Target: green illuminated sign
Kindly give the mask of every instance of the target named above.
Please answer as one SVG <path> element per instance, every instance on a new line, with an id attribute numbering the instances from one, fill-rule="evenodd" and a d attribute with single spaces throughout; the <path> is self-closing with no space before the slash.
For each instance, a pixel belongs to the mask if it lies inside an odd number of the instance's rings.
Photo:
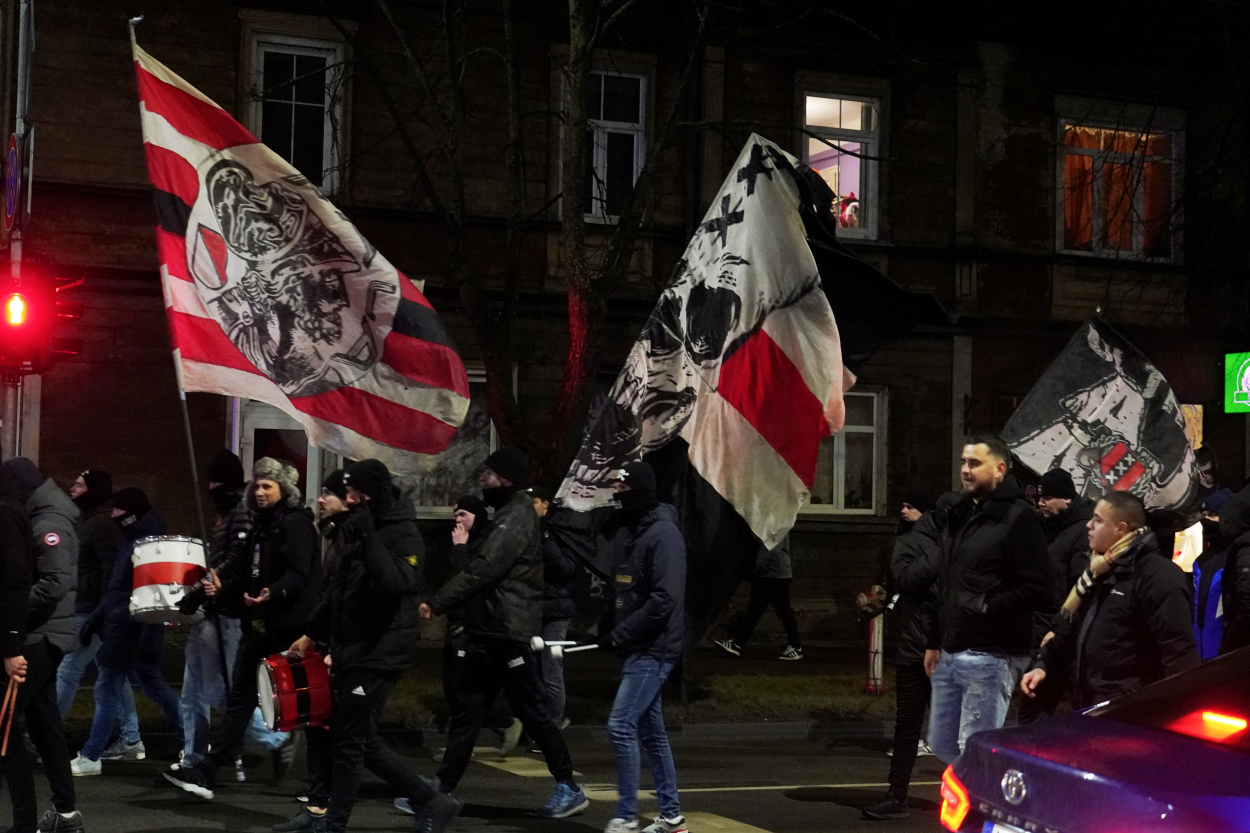
<path id="1" fill-rule="evenodd" d="M 1224 412 L 1229 413 L 1250 413 L 1250 352 L 1225 354 L 1225 381 Z"/>

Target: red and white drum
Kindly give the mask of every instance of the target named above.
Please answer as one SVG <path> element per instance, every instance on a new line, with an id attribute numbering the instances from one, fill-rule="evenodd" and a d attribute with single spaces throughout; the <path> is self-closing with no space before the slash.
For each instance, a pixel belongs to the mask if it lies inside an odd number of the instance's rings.
<path id="1" fill-rule="evenodd" d="M 326 727 L 332 711 L 332 699 L 329 671 L 320 652 L 310 651 L 300 656 L 285 652 L 270 656 L 259 664 L 257 674 L 259 704 L 264 722 L 269 729 L 283 732 L 306 727 Z"/>
<path id="2" fill-rule="evenodd" d="M 204 618 L 201 610 L 189 616 L 180 612 L 177 606 L 189 589 L 207 574 L 204 543 L 197 539 L 178 536 L 157 536 L 140 539 L 136 542 L 131 559 L 134 566 L 133 588 L 129 609 L 132 619 L 147 624 L 169 624 L 194 622 Z"/>

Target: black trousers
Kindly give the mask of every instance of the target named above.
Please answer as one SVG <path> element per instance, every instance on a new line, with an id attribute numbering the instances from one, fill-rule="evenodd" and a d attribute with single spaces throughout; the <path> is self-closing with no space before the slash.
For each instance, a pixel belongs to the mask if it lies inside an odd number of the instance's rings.
<path id="1" fill-rule="evenodd" d="M 213 776 L 221 766 L 232 766 L 239 756 L 247 729 L 258 704 L 257 670 L 260 662 L 269 656 L 288 649 L 295 639 L 280 639 L 265 635 L 244 633 L 241 638 L 234 667 L 230 676 L 230 689 L 227 695 L 226 711 L 221 723 L 210 737 L 211 752 L 205 757 L 203 765 Z"/>
<path id="2" fill-rule="evenodd" d="M 767 578 L 752 577 L 750 581 L 751 589 L 747 607 L 738 620 L 731 636 L 732 640 L 740 646 L 748 642 L 757 624 L 769 605 L 772 605 L 786 633 L 789 645 L 796 648 L 801 648 L 801 642 L 794 612 L 790 602 L 790 587 L 793 579 Z"/>
<path id="3" fill-rule="evenodd" d="M 889 790 L 901 798 L 907 795 L 920 741 L 925 713 L 930 701 L 931 684 L 922 662 L 899 663 L 896 667 L 896 720 L 892 760 L 888 777 Z"/>
<path id="4" fill-rule="evenodd" d="M 445 790 L 451 791 L 458 784 L 469 764 L 478 732 L 498 693 L 502 689 L 513 712 L 521 721 L 529 737 L 541 750 L 551 773 L 557 781 L 573 785 L 573 768 L 570 754 L 559 728 L 549 715 L 546 692 L 537 655 L 520 645 L 501 641 L 498 645 L 470 647 L 459 667 L 458 698 L 450 704 L 453 710 L 448 730 L 448 744 L 438 776 Z"/>
<path id="5" fill-rule="evenodd" d="M 366 768 L 386 782 L 399 794 L 409 798 L 414 807 L 424 806 L 437 792 L 433 784 L 416 773 L 405 759 L 382 740 L 377 731 L 379 719 L 397 679 L 397 674 L 359 669 L 336 674 L 334 681 L 334 711 L 330 729 L 306 729 L 308 746 L 309 806 L 327 808 L 326 829 L 335 833 L 345 830 L 357 796 L 362 769 Z"/>
<path id="6" fill-rule="evenodd" d="M 75 789 L 70 767 L 70 759 L 56 697 L 56 676 L 62 653 L 45 639 L 37 644 L 26 646 L 24 655 L 28 664 L 26 681 L 18 687 L 13 725 L 7 755 L 1 759 L 4 776 L 9 786 L 13 809 L 13 829 L 22 833 L 36 831 L 38 808 L 32 762 L 22 738 L 22 731 L 26 730 L 43 761 L 43 767 L 51 788 L 54 808 L 59 812 L 72 812 L 75 808 Z"/>
<path id="7" fill-rule="evenodd" d="M 1033 699 L 1022 695 L 1019 705 L 1017 719 L 1018 724 L 1028 724 L 1040 720 L 1043 716 L 1052 717 L 1063 698 L 1068 686 L 1068 678 L 1066 674 L 1049 674 L 1037 688 Z"/>
<path id="8" fill-rule="evenodd" d="M 467 640 L 457 640 L 456 644 L 451 641 L 445 642 L 443 656 L 443 690 L 449 709 L 449 723 L 456 713 L 464 711 L 465 706 L 461 697 L 461 693 L 464 687 L 463 678 L 469 665 L 467 658 Z M 511 726 L 513 718 L 507 711 L 493 702 L 483 719 L 482 726 L 501 733 Z"/>

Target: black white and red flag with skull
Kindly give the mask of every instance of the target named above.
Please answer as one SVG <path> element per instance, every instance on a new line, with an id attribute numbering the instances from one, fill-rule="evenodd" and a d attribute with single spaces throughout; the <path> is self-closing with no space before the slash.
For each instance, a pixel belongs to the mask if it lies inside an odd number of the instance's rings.
<path id="1" fill-rule="evenodd" d="M 1079 330 L 1039 380 L 1004 427 L 1002 436 L 1017 458 L 1038 475 L 1058 467 L 1072 474 L 1078 493 L 1094 499 L 1111 490 L 1129 491 L 1141 497 L 1149 510 L 1185 511 L 1197 493 L 1197 465 L 1176 397 L 1163 375 L 1140 351 L 1102 320 L 1094 317 Z"/>
<path id="2" fill-rule="evenodd" d="M 354 459 L 377 457 L 399 472 L 418 472 L 452 441 L 467 412 L 469 392 L 467 374 L 444 325 L 417 285 L 393 267 L 313 184 L 202 93 L 135 45 L 134 52 L 145 150 L 158 221 L 156 236 L 169 327 L 183 389 L 251 398 L 276 406 L 302 423 L 311 443 Z"/>

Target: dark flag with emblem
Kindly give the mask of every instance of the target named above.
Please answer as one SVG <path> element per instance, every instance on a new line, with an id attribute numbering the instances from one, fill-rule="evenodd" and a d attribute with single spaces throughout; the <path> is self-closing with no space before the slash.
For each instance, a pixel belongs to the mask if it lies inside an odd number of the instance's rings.
<path id="1" fill-rule="evenodd" d="M 393 267 L 307 179 L 200 92 L 134 44 L 144 146 L 157 215 L 156 238 L 167 316 L 181 389 L 257 399 L 278 407 L 301 423 L 311 443 L 353 459 L 378 458 L 396 472 L 420 472 L 452 441 L 468 410 L 469 389 L 466 371 L 442 322 L 417 285 Z"/>
<path id="2" fill-rule="evenodd" d="M 1193 449 L 1184 430 L 1184 419 L 1168 382 L 1143 354 L 1102 320 L 1095 318 L 1084 324 L 1043 375 L 1003 428 L 1003 437 L 1017 458 L 1036 474 L 1059 468 L 1072 474 L 1078 493 L 1093 499 L 1110 490 L 1128 491 L 1140 496 L 1150 510 L 1185 511 L 1197 493 L 1197 470 Z"/>

